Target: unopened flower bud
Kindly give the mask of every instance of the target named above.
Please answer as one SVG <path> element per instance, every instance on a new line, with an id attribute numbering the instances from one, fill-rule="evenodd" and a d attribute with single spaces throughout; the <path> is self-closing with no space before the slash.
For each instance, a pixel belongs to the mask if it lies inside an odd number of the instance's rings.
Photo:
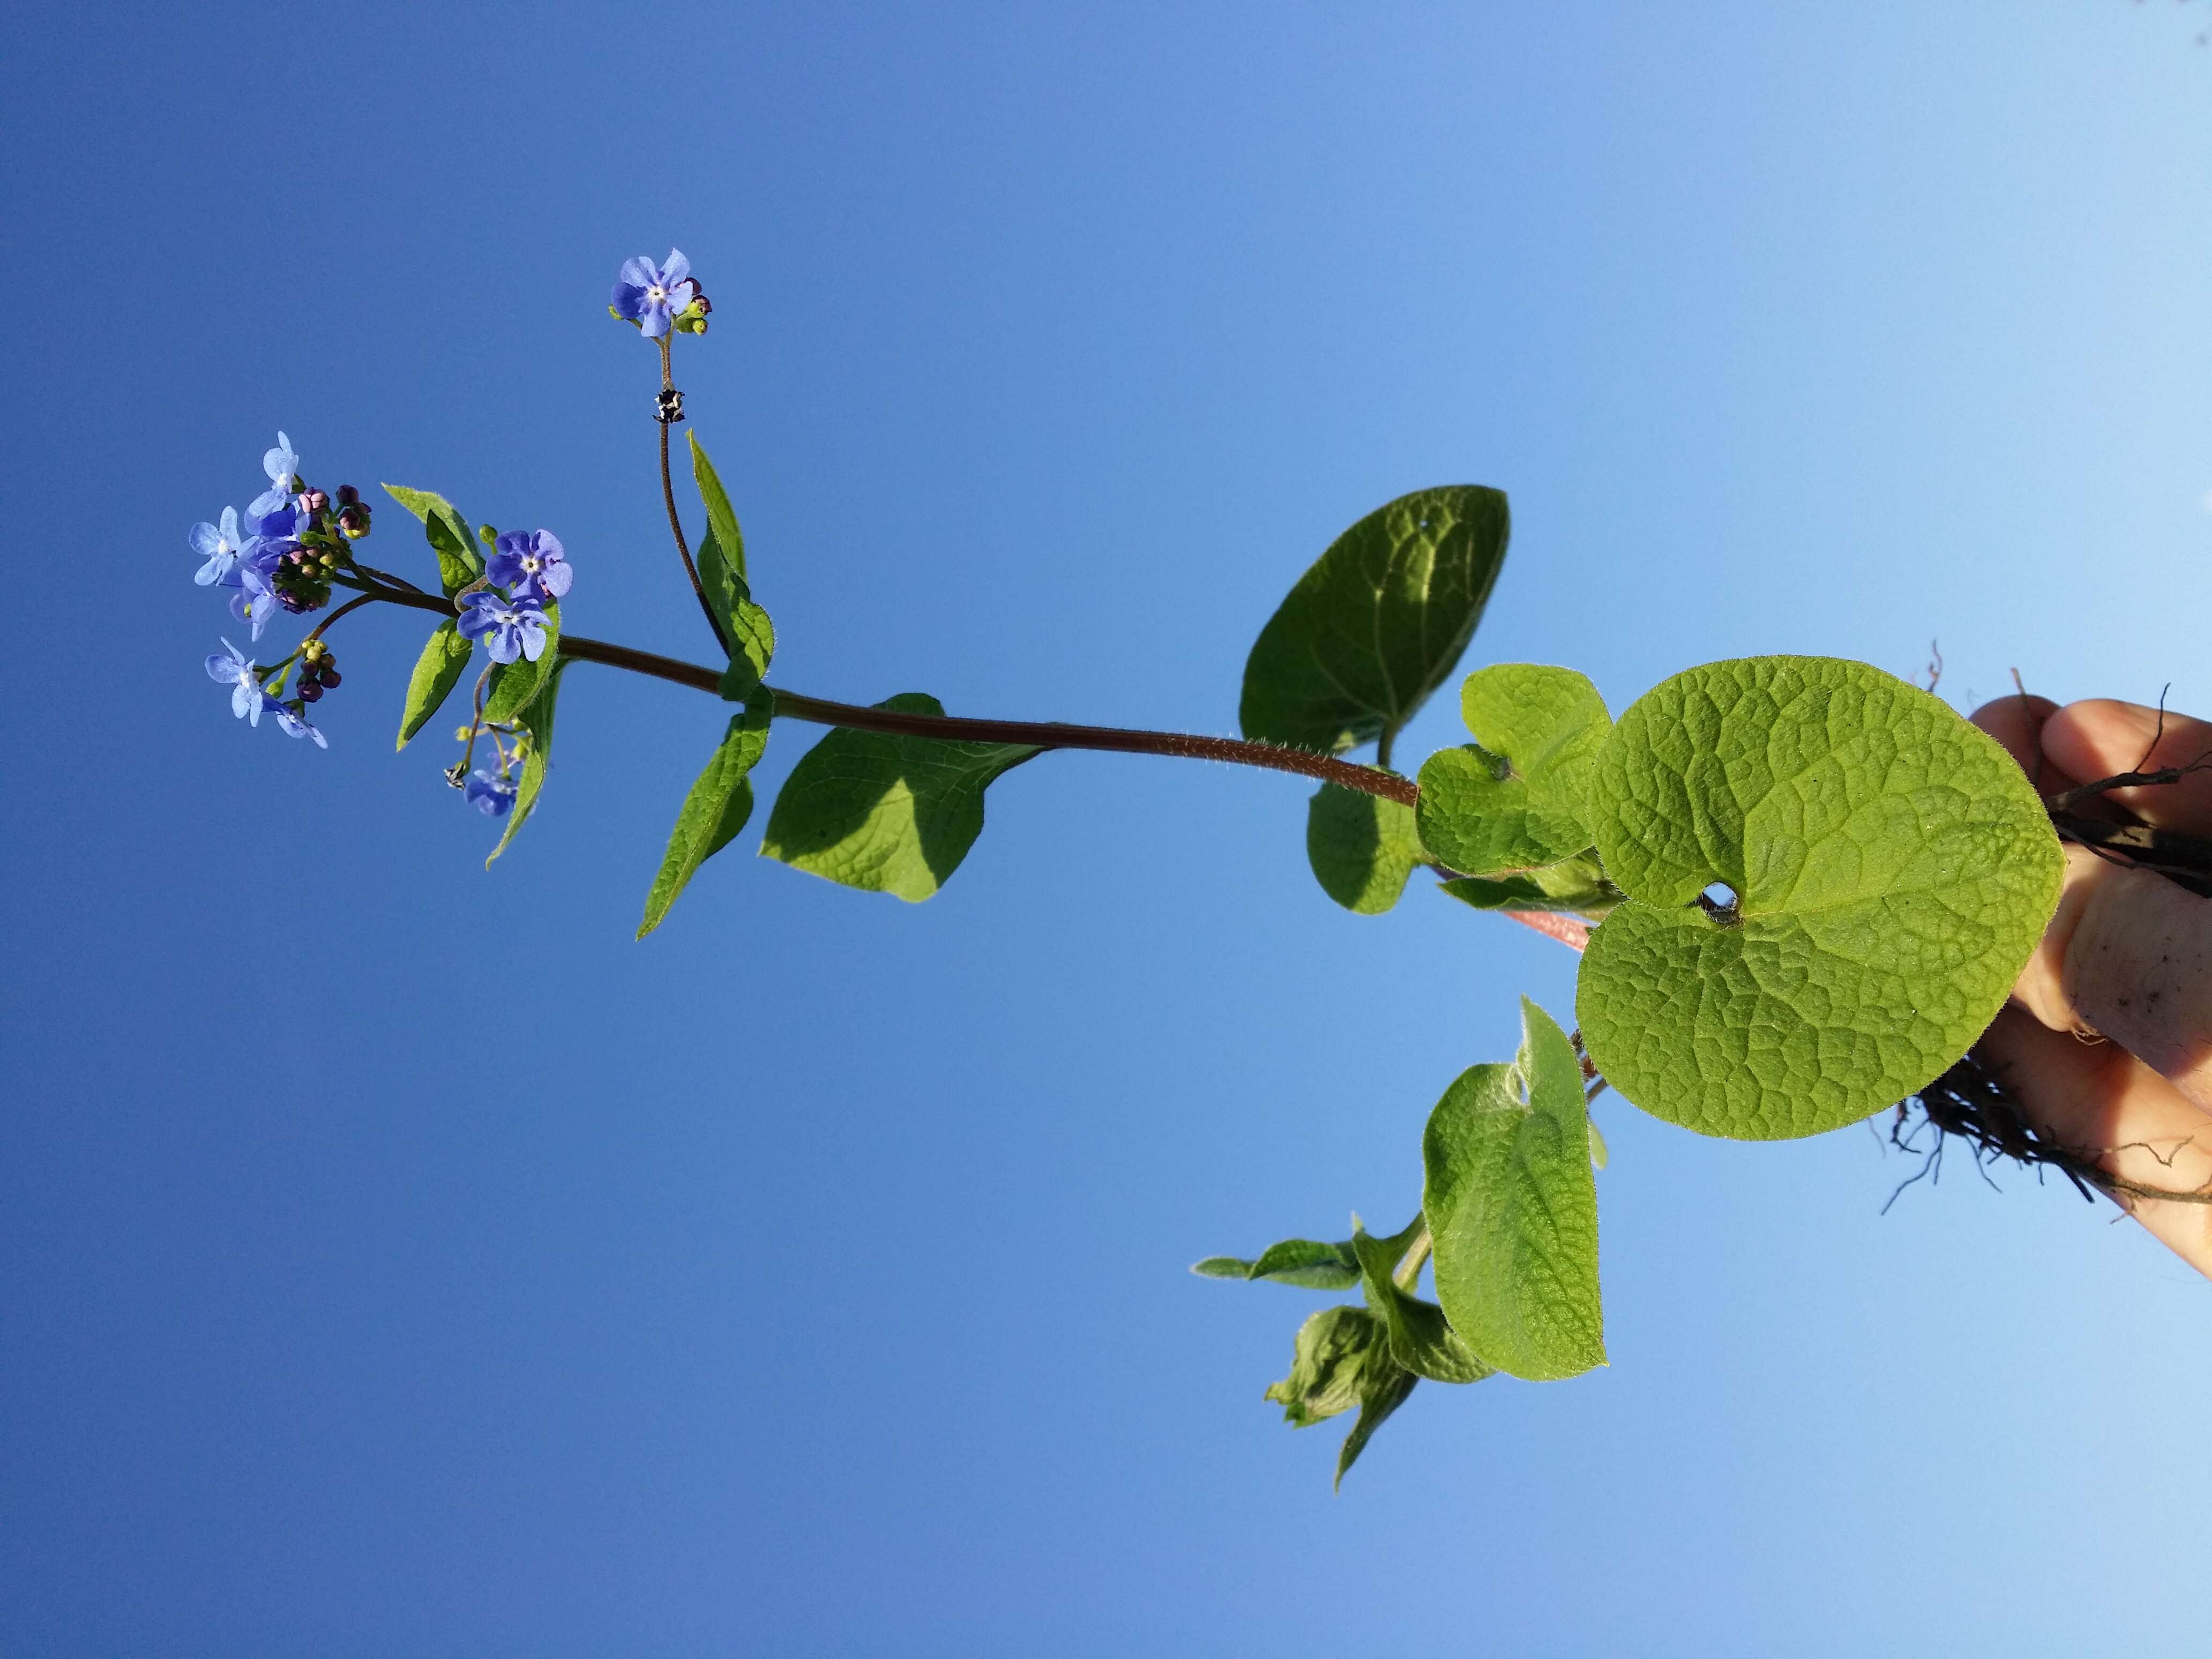
<path id="1" fill-rule="evenodd" d="M 342 684 L 342 677 L 337 670 L 328 665 L 327 662 L 321 667 L 319 676 L 320 684 L 326 688 L 334 689 Z"/>
<path id="2" fill-rule="evenodd" d="M 312 678 L 303 677 L 299 690 L 299 695 L 305 702 L 312 703 L 319 700 L 323 694 L 323 688 Z"/>
<path id="3" fill-rule="evenodd" d="M 360 500 L 359 491 L 352 485 L 342 485 L 337 491 L 336 499 L 342 508 L 356 505 Z"/>
<path id="4" fill-rule="evenodd" d="M 311 664 L 328 654 L 328 647 L 321 639 L 316 638 L 304 641 L 301 653 L 304 659 Z"/>
<path id="5" fill-rule="evenodd" d="M 489 546 L 496 546 L 497 533 L 495 526 L 489 523 L 484 523 L 478 526 L 477 532 L 479 539 Z"/>
<path id="6" fill-rule="evenodd" d="M 370 527 L 369 508 L 357 501 L 341 507 L 337 516 L 337 526 L 343 534 L 351 539 L 358 539 L 368 534 Z"/>
<path id="7" fill-rule="evenodd" d="M 320 514 L 330 506 L 330 499 L 326 493 L 319 489 L 307 490 L 302 498 L 303 506 L 310 514 Z"/>

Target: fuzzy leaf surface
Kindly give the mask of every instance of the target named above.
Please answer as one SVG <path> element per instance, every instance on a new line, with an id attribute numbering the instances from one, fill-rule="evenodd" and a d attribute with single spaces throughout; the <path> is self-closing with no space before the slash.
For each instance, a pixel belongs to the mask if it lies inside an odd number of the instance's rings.
<path id="1" fill-rule="evenodd" d="M 1565 860 L 1591 845 L 1588 799 L 1597 757 L 1612 726 L 1602 699 L 1587 677 L 1563 667 L 1515 664 L 1490 666 L 1467 676 L 1462 692 L 1462 717 L 1478 744 L 1440 750 L 1422 765 L 1418 830 L 1425 847 L 1446 866 L 1473 876 L 1530 868 Z"/>
<path id="2" fill-rule="evenodd" d="M 752 811 L 754 792 L 748 775 L 767 747 L 774 702 L 766 692 L 756 691 L 742 712 L 731 717 L 720 744 L 685 797 L 662 862 L 650 889 L 637 936 L 641 939 L 657 927 L 698 867 L 741 832 Z"/>
<path id="3" fill-rule="evenodd" d="M 449 597 L 483 574 L 484 559 L 470 529 L 456 508 L 442 495 L 385 483 L 386 493 L 424 524 L 427 538 L 438 561 L 444 592 Z"/>
<path id="4" fill-rule="evenodd" d="M 1490 1364 L 1526 1380 L 1553 1380 L 1577 1375 L 1605 1362 L 1598 1269 L 1597 1216 L 1590 1137 L 1580 1065 L 1567 1036 L 1542 1009 L 1522 999 L 1523 1040 L 1516 1062 L 1473 1066 L 1453 1083 L 1431 1115 L 1424 1137 L 1424 1213 L 1432 1231 L 1436 1294 L 1450 1326 Z"/>
<path id="5" fill-rule="evenodd" d="M 792 770 L 771 812 L 760 853 L 839 884 L 918 902 L 933 896 L 963 860 L 984 825 L 984 789 L 1003 773 L 1042 751 L 1034 746 L 948 741 L 835 727 Z M 879 708 L 942 716 L 942 704 L 926 694 L 902 694 L 873 706 Z"/>
<path id="6" fill-rule="evenodd" d="M 2063 862 L 2034 788 L 2002 747 L 1933 696 L 1866 665 L 1826 658 L 1768 657 L 1713 663 L 1663 681 L 1626 714 L 1601 755 L 1592 828 L 1609 877 L 1629 896 L 1593 933 L 1578 977 L 1577 1012 L 1591 1058 L 1616 1090 L 1644 1110 L 1699 1132 L 1742 1139 L 1810 1135 L 1856 1121 L 1917 1091 L 1967 1049 L 1996 1013 L 2055 908 Z M 1692 901 L 1715 882 L 1734 890 L 1734 912 L 1715 916 Z"/>
<path id="7" fill-rule="evenodd" d="M 1240 725 L 1246 738 L 1334 754 L 1401 726 L 1453 670 L 1474 632 L 1504 556 L 1510 527 L 1504 495 L 1477 486 L 1449 486 L 1418 491 L 1395 500 L 1354 524 L 1305 572 L 1259 635 L 1246 664 L 1240 708 Z"/>
<path id="8" fill-rule="evenodd" d="M 488 686 L 483 717 L 487 722 L 505 721 L 514 718 L 536 699 L 540 690 L 549 683 L 557 664 L 561 619 L 559 604 L 550 601 L 544 606 L 545 619 L 544 647 L 536 662 L 521 657 L 513 663 L 494 666 Z"/>
<path id="9" fill-rule="evenodd" d="M 1375 915 L 1388 911 L 1397 902 L 1413 869 L 1425 856 L 1415 828 L 1413 811 L 1402 804 L 1332 784 L 1322 784 L 1310 800 L 1306 842 L 1310 862 L 1321 885 L 1333 900 L 1358 915 Z"/>
<path id="10" fill-rule="evenodd" d="M 1453 1328 L 1441 1308 L 1401 1288 L 1391 1276 L 1418 1229 L 1419 1224 L 1389 1239 L 1378 1239 L 1356 1226 L 1352 1246 L 1361 1266 L 1363 1291 L 1370 1310 L 1382 1321 L 1389 1333 L 1392 1355 L 1401 1367 L 1420 1376 L 1443 1382 L 1465 1383 L 1482 1380 L 1494 1371 Z"/>
<path id="11" fill-rule="evenodd" d="M 539 696 L 516 718 L 530 733 L 532 740 L 518 784 L 517 797 L 507 815 L 504 833 L 486 861 L 486 869 L 504 853 L 535 807 L 545 781 L 557 697 L 565 663 L 556 665 Z"/>
<path id="12" fill-rule="evenodd" d="M 470 666 L 473 644 L 458 634 L 458 617 L 440 623 L 427 641 L 410 674 L 396 747 L 402 750 L 436 712 Z"/>
<path id="13" fill-rule="evenodd" d="M 1347 1289 L 1361 1282 L 1361 1271 L 1351 1243 L 1291 1239 L 1272 1244 L 1253 1261 L 1224 1256 L 1209 1257 L 1194 1265 L 1192 1272 L 1205 1277 L 1247 1280 L 1267 1279 L 1310 1289 Z"/>

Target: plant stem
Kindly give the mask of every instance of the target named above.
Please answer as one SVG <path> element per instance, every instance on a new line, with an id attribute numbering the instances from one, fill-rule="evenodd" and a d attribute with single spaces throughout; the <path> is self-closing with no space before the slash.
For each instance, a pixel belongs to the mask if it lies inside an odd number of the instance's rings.
<path id="1" fill-rule="evenodd" d="M 1411 805 L 1418 799 L 1418 787 L 1413 780 L 1312 752 L 1251 741 L 1153 731 L 1041 722 L 993 720 L 899 712 L 826 700 L 770 687 L 777 716 L 812 723 L 929 738 L 1207 759 L 1297 774 Z M 722 674 L 716 669 L 583 636 L 563 634 L 557 647 L 563 657 L 623 669 L 718 695 Z M 450 617 L 453 607 L 442 598 L 412 591 L 374 589 L 364 595 Z"/>
<path id="2" fill-rule="evenodd" d="M 731 655 L 731 644 L 704 591 L 683 528 L 673 494 L 670 458 L 670 421 L 657 414 L 659 469 L 668 519 L 679 556 L 700 605 L 725 656 Z M 663 393 L 672 392 L 672 331 L 659 338 Z"/>

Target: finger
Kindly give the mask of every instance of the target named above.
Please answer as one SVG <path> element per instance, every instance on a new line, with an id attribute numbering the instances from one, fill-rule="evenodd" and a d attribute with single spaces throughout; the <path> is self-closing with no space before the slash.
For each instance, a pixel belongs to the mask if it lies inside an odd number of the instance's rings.
<path id="1" fill-rule="evenodd" d="M 2212 760 L 2212 723 L 2123 702 L 2099 699 L 2075 702 L 2052 714 L 2042 726 L 2042 753 L 2052 766 L 2085 782 L 2133 770 L 2187 766 Z M 2212 766 L 2187 774 L 2173 784 L 2137 787 L 2110 791 L 2110 798 L 2152 825 L 2202 833 L 2212 830 Z"/>
<path id="2" fill-rule="evenodd" d="M 2074 786 L 2075 779 L 2056 779 L 2051 761 L 2041 746 L 2040 733 L 2047 720 L 2057 713 L 2058 706 L 2047 698 L 2019 695 L 1984 703 L 1973 712 L 1971 721 L 1999 741 L 2033 781 L 2039 769 L 2044 775 L 2038 786 L 2043 793 Z"/>

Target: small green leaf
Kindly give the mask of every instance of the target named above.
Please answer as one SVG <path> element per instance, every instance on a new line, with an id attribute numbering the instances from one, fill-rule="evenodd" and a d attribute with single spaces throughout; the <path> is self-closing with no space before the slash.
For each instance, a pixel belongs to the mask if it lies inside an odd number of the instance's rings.
<path id="1" fill-rule="evenodd" d="M 728 497 L 695 433 L 689 434 L 695 477 L 708 514 L 708 528 L 698 551 L 696 563 L 702 590 L 732 647 L 731 661 L 719 690 L 725 699 L 744 700 L 764 679 L 775 651 L 775 635 L 769 613 L 750 598 L 742 533 Z"/>
<path id="2" fill-rule="evenodd" d="M 1325 1310 L 1307 1318 L 1297 1334 L 1291 1375 L 1268 1388 L 1264 1397 L 1284 1406 L 1286 1421 L 1295 1427 L 1310 1426 L 1357 1407 L 1360 1414 L 1340 1449 L 1334 1477 L 1338 1486 L 1377 1428 L 1408 1396 L 1419 1380 L 1393 1360 L 1384 1325 L 1365 1309 L 1346 1305 Z"/>
<path id="3" fill-rule="evenodd" d="M 1422 844 L 1449 867 L 1475 876 L 1549 865 L 1571 857 L 1591 844 L 1588 799 L 1595 762 L 1612 725 L 1601 698 L 1586 676 L 1564 668 L 1518 664 L 1493 665 L 1468 676 L 1461 696 L 1466 725 L 1480 743 L 1433 754 L 1421 769 L 1418 824 Z"/>
<path id="4" fill-rule="evenodd" d="M 1473 1066 L 1455 1081 L 1431 1114 L 1424 1136 L 1424 1213 L 1432 1231 L 1436 1293 L 1452 1328 L 1496 1368 L 1531 1381 L 1572 1376 L 1605 1362 L 1598 1270 L 1596 1198 L 1591 1171 L 1593 1147 L 1580 1066 L 1569 1038 L 1542 1009 L 1522 999 L 1523 1039 L 1515 1064 Z"/>
<path id="5" fill-rule="evenodd" d="M 1360 915 L 1380 915 L 1397 902 L 1413 868 L 1425 858 L 1415 829 L 1413 811 L 1401 803 L 1331 784 L 1323 784 L 1310 800 L 1306 841 L 1310 862 L 1323 890 L 1340 904 Z"/>
<path id="6" fill-rule="evenodd" d="M 1504 556 L 1509 530 L 1506 498 L 1498 491 L 1474 486 L 1450 486 L 1419 491 L 1395 500 L 1354 524 L 1306 571 L 1259 635 L 1246 665 L 1240 710 L 1241 730 L 1249 738 L 1333 754 L 1398 730 L 1451 672 L 1472 636 Z"/>
<path id="7" fill-rule="evenodd" d="M 1477 908 L 1575 914 L 1595 920 L 1609 912 L 1624 896 L 1607 878 L 1594 855 L 1586 854 L 1552 865 L 1497 878 L 1458 878 L 1441 884 L 1442 891 Z"/>
<path id="8" fill-rule="evenodd" d="M 739 582 L 749 580 L 743 540 L 730 500 L 695 432 L 687 432 L 696 482 L 707 512 L 709 529 Z"/>
<path id="9" fill-rule="evenodd" d="M 423 523 L 429 544 L 438 558 L 443 590 L 449 597 L 483 574 L 484 561 L 463 518 L 448 501 L 435 493 L 385 483 L 386 493 Z"/>
<path id="10" fill-rule="evenodd" d="M 1194 1265 L 1192 1272 L 1206 1277 L 1248 1280 L 1267 1279 L 1308 1288 L 1336 1290 L 1350 1288 L 1360 1282 L 1360 1267 L 1349 1242 L 1330 1243 L 1292 1238 L 1273 1244 L 1253 1261 L 1224 1256 L 1209 1257 Z"/>
<path id="11" fill-rule="evenodd" d="M 772 698 L 757 690 L 741 713 L 731 718 L 721 742 L 689 793 L 672 831 L 664 859 L 650 890 L 637 937 L 641 939 L 656 927 L 699 866 L 742 831 L 753 807 L 753 791 L 748 775 L 765 750 L 773 709 Z"/>
<path id="12" fill-rule="evenodd" d="M 1917 1091 L 1966 1051 L 1995 1017 L 2056 906 L 2063 860 L 2041 800 L 2005 750 L 1933 696 L 1863 664 L 1823 658 L 1771 657 L 1710 664 L 1666 680 L 1629 709 L 1601 751 L 1593 801 L 1595 845 L 1611 878 L 1629 896 L 1593 933 L 1579 973 L 1577 1008 L 1589 1054 L 1612 1085 L 1644 1110 L 1698 1132 L 1746 1139 L 1807 1136 L 1856 1121 Z M 1717 882 L 1734 896 L 1710 911 L 1698 896 Z"/>
<path id="13" fill-rule="evenodd" d="M 921 902 L 933 895 L 963 860 L 984 825 L 984 789 L 1001 774 L 1042 751 L 1035 746 L 948 741 L 837 727 L 823 738 L 793 769 L 772 811 L 760 853 L 842 884 Z M 901 694 L 874 706 L 882 709 L 943 716 L 942 704 L 927 694 Z"/>
<path id="14" fill-rule="evenodd" d="M 1419 1380 L 1415 1374 L 1394 1365 L 1370 1364 L 1363 1374 L 1359 1415 L 1340 1449 L 1332 1489 L 1340 1491 L 1342 1480 L 1363 1452 L 1374 1433 L 1411 1394 Z"/>
<path id="15" fill-rule="evenodd" d="M 719 538 L 711 529 L 700 547 L 697 565 L 702 590 L 732 647 L 730 660 L 718 689 L 724 698 L 741 702 L 762 684 L 775 649 L 775 633 L 768 612 L 751 599 L 742 577 L 733 571 L 721 551 Z"/>
<path id="16" fill-rule="evenodd" d="M 401 750 L 434 715 L 469 668 L 472 652 L 472 643 L 459 635 L 456 618 L 441 622 L 426 641 L 410 675 L 397 745 Z"/>
<path id="17" fill-rule="evenodd" d="M 515 717 L 530 734 L 531 741 L 518 786 L 517 798 L 509 811 L 504 834 L 486 860 L 486 869 L 502 854 L 532 811 L 544 782 L 558 693 L 567 662 L 556 663 L 538 698 Z"/>
<path id="18" fill-rule="evenodd" d="M 495 666 L 490 675 L 483 719 L 489 723 L 507 721 L 533 702 L 541 688 L 547 684 L 557 664 L 561 619 L 559 604 L 549 601 L 544 606 L 544 635 L 543 650 L 536 661 L 523 657 L 510 664 Z"/>
<path id="19" fill-rule="evenodd" d="M 1293 1365 L 1288 1376 L 1269 1386 L 1262 1397 L 1284 1406 L 1285 1419 L 1292 1427 L 1308 1427 L 1358 1406 L 1364 1371 L 1378 1361 L 1389 1365 L 1387 1336 L 1382 1323 L 1363 1307 L 1341 1305 L 1318 1311 L 1303 1322 L 1295 1337 Z"/>
<path id="20" fill-rule="evenodd" d="M 1423 1377 L 1443 1382 L 1463 1383 L 1479 1381 L 1492 1374 L 1495 1368 L 1485 1363 L 1452 1328 L 1442 1309 L 1400 1288 L 1391 1275 L 1420 1229 L 1419 1222 L 1389 1240 L 1376 1239 L 1356 1223 L 1352 1245 L 1362 1268 L 1363 1290 L 1369 1306 L 1388 1328 L 1393 1357 L 1401 1367 Z"/>

